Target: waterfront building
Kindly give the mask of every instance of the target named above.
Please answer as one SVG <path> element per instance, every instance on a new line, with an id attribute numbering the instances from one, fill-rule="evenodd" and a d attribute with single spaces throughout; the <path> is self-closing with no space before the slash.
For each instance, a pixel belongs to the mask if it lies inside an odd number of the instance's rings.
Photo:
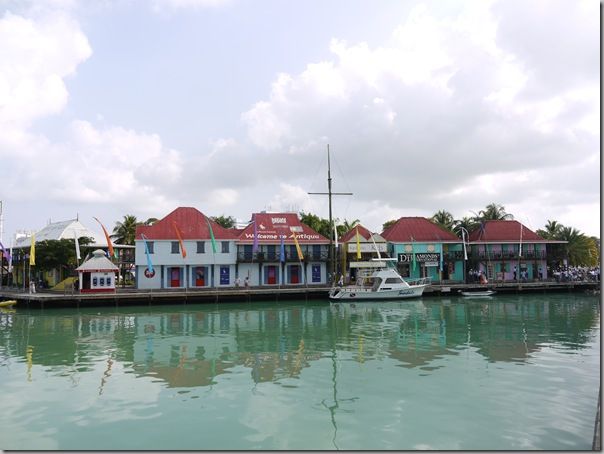
<path id="1" fill-rule="evenodd" d="M 52 222 L 35 232 L 35 240 L 36 244 L 48 241 L 61 240 L 65 239 L 74 241 L 74 255 L 75 253 L 75 238 L 89 238 L 93 241 L 87 245 L 88 248 L 107 249 L 107 243 L 104 236 L 86 227 L 78 218 L 62 221 Z M 12 248 L 12 284 L 21 287 L 29 284 L 29 256 L 31 245 L 31 233 L 18 234 Z M 34 266 L 31 270 L 31 280 L 37 283 L 44 282 L 48 287 L 52 287 L 66 278 L 66 268 L 61 266 L 49 270 L 41 271 Z"/>
<path id="2" fill-rule="evenodd" d="M 224 228 L 193 207 L 179 207 L 151 226 L 137 226 L 135 243 L 136 287 L 140 289 L 226 287 L 234 285 L 236 270 L 236 241 L 238 237 L 236 230 Z M 147 257 L 150 260 L 153 270 L 149 270 Z"/>
<path id="3" fill-rule="evenodd" d="M 516 220 L 490 220 L 484 222 L 469 234 L 468 268 L 485 274 L 489 280 L 506 281 L 543 280 L 547 279 L 547 244 L 564 243 L 563 241 L 546 240 Z"/>
<path id="4" fill-rule="evenodd" d="M 387 242 L 380 234 L 373 233 L 363 226 L 359 224 L 344 234 L 338 241 L 338 255 L 340 267 L 337 274 L 344 274 L 344 280 L 347 284 L 352 278 L 356 278 L 356 272 L 357 268 L 349 266 L 351 262 L 367 261 L 378 257 L 378 250 L 381 257 L 389 257 L 388 253 Z"/>
<path id="5" fill-rule="evenodd" d="M 384 231 L 381 235 L 388 243 L 388 252 L 390 256 L 397 259 L 397 268 L 402 277 L 412 279 L 429 277 L 433 283 L 448 282 L 462 282 L 464 278 L 464 266 L 463 243 L 455 234 L 440 227 L 424 217 L 401 217 L 397 222 Z"/>
<path id="6" fill-rule="evenodd" d="M 114 293 L 116 286 L 116 276 L 120 269 L 110 261 L 102 249 L 97 249 L 92 253 L 92 257 L 87 260 L 75 270 L 78 272 L 78 287 L 80 292 L 85 293 Z"/>
<path id="7" fill-rule="evenodd" d="M 325 284 L 329 281 L 327 263 L 329 256 L 329 240 L 302 222 L 296 213 L 272 213 L 262 212 L 253 214 L 251 222 L 240 234 L 237 243 L 237 255 L 238 275 L 243 283 L 247 277 L 251 285 L 314 285 Z M 303 258 L 299 257 L 296 246 L 296 240 L 299 246 Z M 283 242 L 283 254 L 281 254 L 281 246 Z M 253 247 L 256 240 L 257 248 Z"/>

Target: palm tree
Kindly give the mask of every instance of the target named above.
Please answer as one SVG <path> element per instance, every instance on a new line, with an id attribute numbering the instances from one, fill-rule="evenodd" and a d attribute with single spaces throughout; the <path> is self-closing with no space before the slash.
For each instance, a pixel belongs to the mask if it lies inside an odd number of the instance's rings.
<path id="1" fill-rule="evenodd" d="M 431 218 L 432 222 L 436 224 L 446 230 L 453 232 L 454 225 L 455 221 L 453 215 L 449 212 L 445 210 L 438 210 Z"/>
<path id="2" fill-rule="evenodd" d="M 546 225 L 545 225 L 544 229 L 539 229 L 536 233 L 545 239 L 551 239 L 549 240 L 555 239 L 560 234 L 561 230 L 564 226 L 556 221 L 548 220 Z"/>
<path id="3" fill-rule="evenodd" d="M 505 211 L 505 207 L 503 205 L 491 203 L 486 206 L 484 210 L 480 210 L 478 214 L 474 217 L 477 222 L 482 222 L 488 220 L 510 220 L 515 219 L 513 215 Z"/>
<path id="4" fill-rule="evenodd" d="M 478 225 L 478 224 L 474 218 L 469 217 L 465 216 L 460 220 L 455 220 L 454 223 L 453 230 L 456 235 L 461 238 L 462 236 L 462 227 L 469 233 L 473 231 Z"/>
<path id="5" fill-rule="evenodd" d="M 562 251 L 569 264 L 575 266 L 586 265 L 592 262 L 592 254 L 589 252 L 592 247 L 592 241 L 578 230 L 572 227 L 562 227 L 557 238 L 559 240 L 567 241 L 567 243 L 562 245 Z"/>
<path id="6" fill-rule="evenodd" d="M 136 216 L 132 215 L 125 215 L 123 221 L 124 222 L 117 222 L 113 230 L 113 234 L 110 236 L 119 244 L 130 245 L 134 245 L 135 235 L 136 231 L 136 227 L 140 224 L 137 220 Z"/>

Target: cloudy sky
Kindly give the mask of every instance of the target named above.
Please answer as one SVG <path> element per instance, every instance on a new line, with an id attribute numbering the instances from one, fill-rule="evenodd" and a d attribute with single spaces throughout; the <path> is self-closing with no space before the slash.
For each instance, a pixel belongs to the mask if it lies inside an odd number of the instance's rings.
<path id="1" fill-rule="evenodd" d="M 355 195 L 334 197 L 334 217 L 360 222 L 378 232 L 384 222 L 403 216 L 430 216 L 443 208 L 459 218 L 473 214 L 494 201 L 534 231 L 552 219 L 591 235 L 600 235 L 600 3 L 596 0 L 501 1 L 283 0 L 0 1 L 0 161 L 5 243 L 20 229 L 39 230 L 49 222 L 76 218 L 97 231 L 95 215 L 110 229 L 126 214 L 161 218 L 178 206 L 192 206 L 209 215 L 228 215 L 246 222 L 253 211 L 301 210 L 328 217 L 327 197 L 306 194 L 327 191 L 327 144 L 331 151 L 333 190 Z"/>

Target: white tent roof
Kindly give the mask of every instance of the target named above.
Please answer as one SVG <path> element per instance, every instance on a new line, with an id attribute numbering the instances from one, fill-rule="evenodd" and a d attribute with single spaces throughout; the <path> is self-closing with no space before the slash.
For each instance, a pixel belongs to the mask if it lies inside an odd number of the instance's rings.
<path id="1" fill-rule="evenodd" d="M 87 237 L 93 238 L 93 242 L 89 246 L 98 247 L 107 247 L 107 243 L 104 235 L 94 232 L 86 227 L 76 218 L 71 220 L 63 221 L 51 223 L 39 231 L 35 233 L 35 237 L 36 243 L 48 240 L 74 239 L 74 232 L 78 238 Z M 31 236 L 25 236 L 17 239 L 14 246 L 16 248 L 29 247 L 31 243 Z"/>
<path id="2" fill-rule="evenodd" d="M 86 271 L 90 272 L 97 271 L 117 271 L 120 269 L 110 261 L 106 256 L 103 250 L 98 249 L 93 252 L 93 256 L 77 268 L 76 267 L 76 271 Z"/>

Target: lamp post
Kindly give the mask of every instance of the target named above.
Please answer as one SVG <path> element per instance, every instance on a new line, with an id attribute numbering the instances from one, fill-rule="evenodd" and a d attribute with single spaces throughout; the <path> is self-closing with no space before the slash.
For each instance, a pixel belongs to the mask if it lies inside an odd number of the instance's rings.
<path id="1" fill-rule="evenodd" d="M 467 236 L 469 239 L 469 234 L 467 230 L 463 227 L 459 227 L 462 233 L 462 239 L 464 255 L 464 264 L 463 269 L 464 281 L 464 285 L 466 282 L 466 271 L 467 251 L 465 237 Z"/>

